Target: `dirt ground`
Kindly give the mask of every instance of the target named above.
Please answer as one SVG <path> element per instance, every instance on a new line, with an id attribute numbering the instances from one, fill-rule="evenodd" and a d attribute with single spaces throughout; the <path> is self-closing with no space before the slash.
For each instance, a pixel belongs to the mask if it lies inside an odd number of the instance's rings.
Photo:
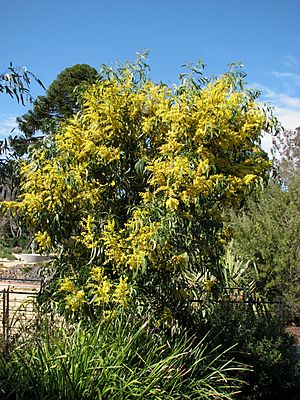
<path id="1" fill-rule="evenodd" d="M 18 260 L 13 261 L 5 259 L 0 259 L 0 278 L 21 279 L 38 279 L 39 277 L 40 265 L 29 263 L 31 264 L 26 264 Z"/>
<path id="2" fill-rule="evenodd" d="M 21 262 L 17 260 L 11 261 L 4 259 L 0 259 L 0 292 L 9 287 L 11 291 L 20 292 L 24 293 L 16 296 L 16 302 L 20 304 L 22 300 L 26 300 L 27 297 L 26 292 L 31 293 L 38 293 L 40 289 L 39 271 L 41 267 L 37 265 L 33 264 L 26 264 Z M 2 281 L 1 278 L 5 278 Z"/>
<path id="3" fill-rule="evenodd" d="M 287 328 L 287 332 L 291 334 L 293 336 L 294 336 L 297 342 L 297 343 L 295 344 L 300 345 L 300 327 L 298 326 L 290 326 Z"/>

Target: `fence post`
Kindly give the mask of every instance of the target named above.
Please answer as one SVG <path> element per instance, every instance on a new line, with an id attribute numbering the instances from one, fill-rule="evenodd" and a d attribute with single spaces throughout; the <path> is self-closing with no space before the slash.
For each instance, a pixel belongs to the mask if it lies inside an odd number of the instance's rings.
<path id="1" fill-rule="evenodd" d="M 6 293 L 6 349 L 8 352 L 9 338 L 9 317 L 10 307 L 9 303 L 10 297 L 10 286 L 8 286 Z"/>
<path id="2" fill-rule="evenodd" d="M 3 342 L 5 345 L 5 338 L 6 330 L 5 326 L 6 318 L 5 320 L 6 311 L 5 307 L 6 303 L 5 301 L 6 293 L 6 289 L 4 288 L 2 292 L 3 296 L 2 299 L 2 332 Z"/>
<path id="3" fill-rule="evenodd" d="M 9 334 L 9 286 L 7 289 L 3 289 L 3 307 L 2 305 L 3 311 L 3 316 L 2 320 L 3 332 L 4 352 L 6 353 L 8 352 Z"/>

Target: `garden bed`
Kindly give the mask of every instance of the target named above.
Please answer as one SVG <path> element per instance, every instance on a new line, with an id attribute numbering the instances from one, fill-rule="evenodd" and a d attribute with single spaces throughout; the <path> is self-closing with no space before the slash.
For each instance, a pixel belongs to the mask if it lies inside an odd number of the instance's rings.
<path id="1" fill-rule="evenodd" d="M 41 268 L 41 266 L 37 264 L 33 264 L 27 265 L 26 263 L 18 261 L 19 260 L 11 261 L 1 260 L 0 263 L 0 278 L 23 279 L 34 279 L 39 278 L 39 272 Z"/>

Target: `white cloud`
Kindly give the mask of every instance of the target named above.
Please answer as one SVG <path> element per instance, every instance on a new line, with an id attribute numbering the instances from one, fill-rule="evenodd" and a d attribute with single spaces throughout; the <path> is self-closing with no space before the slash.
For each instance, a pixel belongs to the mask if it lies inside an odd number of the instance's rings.
<path id="1" fill-rule="evenodd" d="M 278 78 L 285 79 L 287 79 L 295 85 L 298 86 L 300 85 L 300 75 L 294 73 L 288 72 L 282 72 L 274 71 L 273 70 L 272 75 Z"/>
<path id="2" fill-rule="evenodd" d="M 284 58 L 283 64 L 288 67 L 296 66 L 300 64 L 300 59 L 297 58 L 290 54 L 287 54 Z M 299 37 L 298 40 L 299 41 L 300 41 Z"/>
<path id="3" fill-rule="evenodd" d="M 276 116 L 281 123 L 284 129 L 293 131 L 300 126 L 300 99 L 296 99 L 299 101 L 292 104 L 298 104 L 298 107 L 289 107 L 289 103 L 286 104 L 286 106 L 278 106 L 273 104 L 274 108 L 274 112 Z M 268 154 L 272 159 L 271 150 L 273 146 L 272 141 L 272 134 L 264 134 L 262 138 L 262 147 Z"/>
<path id="4" fill-rule="evenodd" d="M 275 106 L 274 110 L 277 117 L 285 129 L 290 130 L 296 130 L 294 129 L 300 126 L 300 109 L 294 109 L 285 107 L 281 107 Z"/>
<path id="5" fill-rule="evenodd" d="M 289 94 L 281 92 L 276 92 L 265 86 L 258 84 L 251 85 L 258 89 L 263 93 L 261 97 L 263 101 L 268 103 L 273 108 L 275 116 L 276 116 L 282 125 L 284 129 L 289 130 L 294 130 L 300 126 L 300 98 L 295 96 L 290 96 Z M 268 152 L 269 156 L 271 156 L 272 142 L 272 136 L 269 134 L 265 134 L 262 139 L 262 146 L 264 150 Z"/>
<path id="6" fill-rule="evenodd" d="M 256 87 L 262 92 L 262 99 L 267 102 L 274 108 L 274 112 L 276 116 L 279 120 L 285 129 L 289 129 L 293 130 L 300 125 L 300 98 L 295 96 L 291 96 L 285 93 L 276 92 L 263 85 L 257 84 L 253 86 Z"/>
<path id="7" fill-rule="evenodd" d="M 291 108 L 300 110 L 300 98 L 290 96 L 283 94 L 278 94 L 277 97 L 277 102 L 283 106 L 291 107 Z"/>
<path id="8" fill-rule="evenodd" d="M 285 130 L 290 130 L 294 131 L 298 127 L 300 126 L 300 98 L 296 97 L 292 97 L 282 93 L 269 92 L 267 98 L 271 103 L 274 108 L 274 113 L 282 125 Z M 272 139 L 271 135 L 264 135 L 262 142 L 263 148 L 267 151 L 270 157 L 272 146 Z"/>
<path id="9" fill-rule="evenodd" d="M 262 138 L 261 142 L 261 146 L 265 152 L 266 151 L 268 154 L 269 158 L 272 158 L 272 153 L 271 151 L 273 146 L 272 139 L 273 141 L 271 134 L 269 134 L 265 133 Z"/>
<path id="10" fill-rule="evenodd" d="M 11 134 L 12 129 L 16 127 L 16 116 L 10 115 L 6 115 L 0 114 L 0 140 L 2 140 L 7 137 Z"/>
<path id="11" fill-rule="evenodd" d="M 259 85 L 255 85 L 262 93 L 262 98 L 266 100 L 266 101 L 270 101 L 274 106 L 282 107 L 286 107 L 300 110 L 300 98 L 293 96 L 288 95 L 290 94 L 276 92 L 272 90 L 265 86 L 261 85 L 257 84 Z"/>

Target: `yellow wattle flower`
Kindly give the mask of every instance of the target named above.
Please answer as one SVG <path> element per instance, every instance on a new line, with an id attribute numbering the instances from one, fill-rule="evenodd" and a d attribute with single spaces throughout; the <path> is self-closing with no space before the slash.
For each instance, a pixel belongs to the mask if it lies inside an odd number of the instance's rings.
<path id="1" fill-rule="evenodd" d="M 166 202 L 166 208 L 170 210 L 171 211 L 175 211 L 177 210 L 179 205 L 179 201 L 175 198 L 168 198 Z"/>

